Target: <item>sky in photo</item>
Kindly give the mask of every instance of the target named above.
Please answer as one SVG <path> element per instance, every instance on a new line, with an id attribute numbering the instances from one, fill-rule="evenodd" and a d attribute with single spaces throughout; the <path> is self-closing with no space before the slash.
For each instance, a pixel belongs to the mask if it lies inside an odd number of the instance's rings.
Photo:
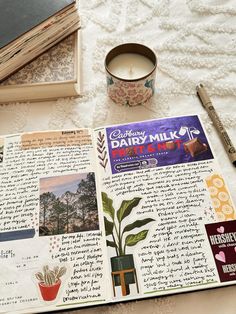
<path id="1" fill-rule="evenodd" d="M 52 192 L 58 197 L 60 196 L 67 191 L 73 192 L 77 192 L 76 191 L 81 180 L 86 178 L 87 177 L 87 173 L 78 173 L 80 174 L 67 175 L 51 177 L 44 178 L 40 179 L 40 194 L 48 192 Z"/>

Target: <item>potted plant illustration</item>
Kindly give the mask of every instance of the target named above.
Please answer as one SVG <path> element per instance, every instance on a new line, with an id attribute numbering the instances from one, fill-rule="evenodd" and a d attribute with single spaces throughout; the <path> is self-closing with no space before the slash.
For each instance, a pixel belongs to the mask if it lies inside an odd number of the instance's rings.
<path id="1" fill-rule="evenodd" d="M 57 296 L 61 283 L 61 279 L 60 279 L 66 272 L 66 267 L 60 267 L 56 266 L 51 270 L 47 265 L 43 267 L 43 272 L 38 272 L 34 275 L 39 281 L 38 285 L 42 296 L 43 300 L 47 301 L 51 301 L 55 299 Z"/>
<path id="2" fill-rule="evenodd" d="M 146 218 L 141 220 L 137 220 L 129 224 L 125 223 L 125 218 L 129 216 L 134 208 L 139 204 L 141 198 L 137 197 L 130 200 L 123 200 L 120 207 L 115 214 L 115 212 L 113 205 L 113 200 L 109 198 L 105 192 L 102 192 L 103 212 L 110 218 L 104 217 L 106 236 L 113 240 L 107 240 L 107 245 L 114 248 L 117 256 L 111 258 L 111 262 L 114 296 L 115 294 L 115 286 L 121 286 L 122 290 L 122 295 L 126 295 L 130 294 L 129 284 L 136 283 L 137 289 L 138 291 L 138 287 L 134 263 L 133 254 L 127 254 L 127 247 L 135 246 L 138 243 L 146 238 L 149 230 L 143 230 L 137 233 L 130 233 L 133 229 L 142 227 L 155 220 L 151 218 Z"/>

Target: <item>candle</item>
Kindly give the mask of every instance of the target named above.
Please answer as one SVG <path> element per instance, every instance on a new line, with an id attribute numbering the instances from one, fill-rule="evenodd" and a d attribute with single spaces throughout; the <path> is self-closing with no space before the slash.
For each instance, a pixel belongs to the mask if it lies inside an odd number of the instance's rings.
<path id="1" fill-rule="evenodd" d="M 108 68 L 109 70 L 113 75 L 122 79 L 139 79 L 145 76 L 151 72 L 154 68 L 154 65 L 152 61 L 146 57 L 142 55 L 134 53 L 122 53 L 111 60 L 109 64 L 108 63 Z"/>
<path id="2" fill-rule="evenodd" d="M 118 104 L 130 106 L 140 105 L 144 103 L 154 94 L 155 78 L 157 60 L 153 51 L 147 47 L 143 45 L 135 43 L 126 43 L 128 44 L 123 44 L 112 49 L 106 56 L 105 63 L 107 78 L 107 82 L 108 94 L 112 100 Z"/>

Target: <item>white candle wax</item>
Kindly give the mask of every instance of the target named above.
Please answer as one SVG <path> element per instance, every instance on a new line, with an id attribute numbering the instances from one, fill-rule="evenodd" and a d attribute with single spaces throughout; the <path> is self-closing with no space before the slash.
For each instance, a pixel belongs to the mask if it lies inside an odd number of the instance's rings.
<path id="1" fill-rule="evenodd" d="M 154 65 L 152 61 L 146 57 L 142 55 L 134 53 L 123 53 L 113 58 L 108 65 L 108 70 L 109 68 L 110 73 L 122 79 L 138 79 L 143 77 L 147 75 L 154 69 Z"/>

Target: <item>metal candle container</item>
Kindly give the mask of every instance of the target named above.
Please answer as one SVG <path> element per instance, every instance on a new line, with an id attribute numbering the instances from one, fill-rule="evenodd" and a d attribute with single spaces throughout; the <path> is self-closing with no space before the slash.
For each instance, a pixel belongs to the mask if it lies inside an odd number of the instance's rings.
<path id="1" fill-rule="evenodd" d="M 109 97 L 117 104 L 127 106 L 134 106 L 143 104 L 154 95 L 157 60 L 155 53 L 149 48 L 141 44 L 135 43 L 126 43 L 113 48 L 106 56 L 105 61 L 105 65 L 107 81 L 107 88 Z"/>

